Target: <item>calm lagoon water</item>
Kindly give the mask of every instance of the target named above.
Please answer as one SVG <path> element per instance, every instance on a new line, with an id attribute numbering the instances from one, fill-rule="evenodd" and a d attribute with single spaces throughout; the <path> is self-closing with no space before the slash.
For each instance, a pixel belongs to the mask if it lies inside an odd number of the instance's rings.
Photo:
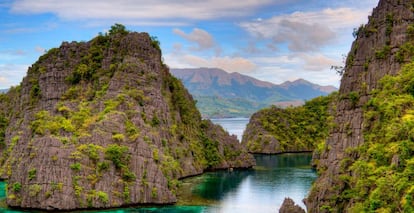
<path id="1" fill-rule="evenodd" d="M 240 141 L 241 141 L 243 133 L 249 121 L 249 118 L 225 118 L 221 119 L 211 119 L 211 120 L 213 123 L 221 125 L 222 127 L 232 135 L 236 135 L 239 140 Z"/>
<path id="2" fill-rule="evenodd" d="M 195 177 L 184 179 L 178 195 L 178 201 L 177 205 L 139 208 L 128 208 L 94 211 L 77 211 L 84 213 L 98 212 L 113 213 L 218 213 L 277 212 L 285 197 L 290 197 L 297 203 L 304 207 L 302 200 L 307 195 L 312 183 L 316 177 L 316 172 L 310 167 L 311 153 L 297 153 L 295 154 L 267 155 L 255 155 L 257 166 L 255 169 L 247 170 L 223 171 L 211 172 Z M 212 121 L 216 123 L 221 122 L 226 130 L 233 134 L 241 135 L 249 119 L 236 119 L 232 127 L 230 119 L 223 119 L 223 121 L 218 120 Z M 5 182 L 0 182 L 0 198 L 5 198 L 4 188 Z M 25 212 L 26 211 L 8 210 L 0 208 L 0 212 L 13 213 Z"/>

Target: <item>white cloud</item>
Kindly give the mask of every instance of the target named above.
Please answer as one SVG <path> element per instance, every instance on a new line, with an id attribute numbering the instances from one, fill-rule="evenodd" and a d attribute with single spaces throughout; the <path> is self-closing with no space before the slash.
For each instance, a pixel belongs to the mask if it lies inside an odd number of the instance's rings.
<path id="1" fill-rule="evenodd" d="M 268 66 L 263 65 L 259 66 L 257 70 L 251 73 L 246 74 L 258 79 L 278 84 L 282 83 L 286 81 L 292 81 L 296 80 L 300 78 L 305 79 L 313 83 L 324 85 L 331 85 L 339 87 L 340 80 L 340 76 L 335 74 L 333 70 L 327 69 L 322 71 L 316 72 L 310 72 L 304 71 L 295 67 Z"/>
<path id="2" fill-rule="evenodd" d="M 339 76 L 335 74 L 336 73 L 329 68 L 342 60 L 334 57 L 325 55 L 318 53 L 311 54 L 307 53 L 299 53 L 295 54 L 275 56 L 259 57 L 251 58 L 252 62 L 257 65 L 257 69 L 250 73 L 245 73 L 256 78 L 278 84 L 288 80 L 292 81 L 301 78 L 323 85 L 330 85 L 339 86 Z"/>
<path id="3" fill-rule="evenodd" d="M 14 50 L 0 50 L 0 63 L 3 62 L 10 62 L 15 61 L 24 57 L 26 57 L 27 53 L 24 50 L 18 49 Z"/>
<path id="4" fill-rule="evenodd" d="M 36 52 L 43 54 L 45 53 L 46 49 L 40 46 L 36 46 L 35 49 Z"/>
<path id="5" fill-rule="evenodd" d="M 0 85 L 5 85 L 9 82 L 8 81 L 5 77 L 0 76 Z"/>
<path id="6" fill-rule="evenodd" d="M 299 54 L 298 57 L 300 57 L 304 64 L 303 65 L 303 69 L 309 71 L 323 71 L 329 69 L 330 69 L 331 66 L 342 63 L 340 62 L 342 61 L 333 59 L 321 54 Z"/>
<path id="7" fill-rule="evenodd" d="M 73 0 L 69 1 L 53 0 L 16 0 L 12 6 L 12 11 L 16 13 L 21 13 L 28 14 L 53 13 L 64 19 L 71 20 L 96 19 L 139 20 L 145 19 L 148 20 L 162 20 L 181 19 L 202 20 L 217 19 L 227 17 L 238 17 L 250 14 L 257 9 L 275 2 L 268 0 L 243 0 L 245 1 L 231 0 L 224 1 L 218 0 L 206 0 L 202 1 L 182 0 L 177 1 L 163 0 L 154 0 L 150 1 L 142 0 Z"/>
<path id="8" fill-rule="evenodd" d="M 173 68 L 186 68 L 191 67 L 196 68 L 200 67 L 219 68 L 231 73 L 231 72 L 248 73 L 253 71 L 257 68 L 256 64 L 248 59 L 240 57 L 227 57 L 229 56 L 221 57 L 215 57 L 205 58 L 193 55 L 179 55 L 173 54 L 175 55 L 167 55 L 165 58 L 168 65 Z"/>
<path id="9" fill-rule="evenodd" d="M 15 86 L 19 84 L 26 73 L 28 68 L 28 65 L 20 64 L 0 64 L 0 89 L 10 88 L 11 86 Z"/>
<path id="10" fill-rule="evenodd" d="M 295 12 L 291 14 L 280 15 L 258 21 L 244 22 L 239 25 L 253 36 L 259 39 L 268 39 L 277 44 L 287 43 L 290 50 L 299 52 L 308 51 L 315 51 L 328 44 L 331 44 L 341 34 L 344 29 L 348 30 L 358 26 L 361 23 L 365 22 L 371 9 L 360 9 L 342 8 L 332 9 L 328 8 L 320 11 L 312 12 Z"/>
<path id="11" fill-rule="evenodd" d="M 294 67 L 298 67 L 303 61 L 299 58 L 292 55 L 283 55 L 279 56 L 270 56 L 254 57 L 250 59 L 260 67 L 266 67 L 266 69 L 261 69 L 264 70 L 268 70 L 272 68 L 273 67 L 278 69 L 281 68 Z"/>
<path id="12" fill-rule="evenodd" d="M 6 58 L 13 58 L 22 56 L 26 55 L 26 52 L 25 51 L 20 49 L 15 49 L 17 50 L 1 50 L 0 53 L 0 59 L 3 60 Z"/>
<path id="13" fill-rule="evenodd" d="M 196 44 L 196 46 L 190 49 L 195 50 L 199 51 L 214 48 L 216 45 L 215 40 L 214 42 L 213 36 L 206 31 L 198 28 L 194 28 L 192 32 L 187 34 L 183 31 L 179 29 L 173 29 L 173 33 L 178 35 L 187 40 Z"/>

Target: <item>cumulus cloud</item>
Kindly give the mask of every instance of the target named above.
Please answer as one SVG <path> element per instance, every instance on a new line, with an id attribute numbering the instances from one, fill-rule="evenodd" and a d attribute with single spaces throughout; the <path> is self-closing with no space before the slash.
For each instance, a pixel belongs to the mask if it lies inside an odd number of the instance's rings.
<path id="1" fill-rule="evenodd" d="M 28 68 L 28 65 L 18 64 L 0 64 L 0 89 L 11 88 L 9 87 L 17 85 L 20 83 Z"/>
<path id="2" fill-rule="evenodd" d="M 140 20 L 144 19 L 149 20 L 162 20 L 181 19 L 202 20 L 217 19 L 227 17 L 239 17 L 251 13 L 259 8 L 271 4 L 275 3 L 271 0 L 247 0 L 243 1 L 233 0 L 224 1 L 220 0 L 206 0 L 202 1 L 182 0 L 177 1 L 163 0 L 154 0 L 149 2 L 145 0 L 118 0 L 115 2 L 112 0 L 73 0 L 69 1 L 53 0 L 16 0 L 12 6 L 12 11 L 16 13 L 30 13 L 34 14 L 47 13 L 53 13 L 64 19 L 72 20 L 93 19 L 106 19 L 129 20 L 133 19 Z"/>
<path id="3" fill-rule="evenodd" d="M 339 36 L 343 29 L 351 29 L 357 26 L 365 20 L 370 10 L 364 9 L 339 8 L 335 9 L 329 8 L 320 11 L 312 12 L 296 12 L 289 14 L 275 16 L 268 19 L 264 19 L 240 23 L 240 26 L 250 33 L 253 36 L 260 39 L 268 39 L 276 44 L 287 43 L 290 50 L 296 52 L 315 51 L 328 44 L 332 43 Z"/>
<path id="4" fill-rule="evenodd" d="M 187 34 L 183 31 L 179 29 L 173 29 L 173 33 L 180 36 L 188 41 L 195 43 L 196 45 L 197 46 L 191 48 L 194 50 L 203 50 L 210 49 L 216 46 L 216 44 L 213 38 L 213 36 L 206 31 L 198 28 L 194 28 L 192 32 Z"/>

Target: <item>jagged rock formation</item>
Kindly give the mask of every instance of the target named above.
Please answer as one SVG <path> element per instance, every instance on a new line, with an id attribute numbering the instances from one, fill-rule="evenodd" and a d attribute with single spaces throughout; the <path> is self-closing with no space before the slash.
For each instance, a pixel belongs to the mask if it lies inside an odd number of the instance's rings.
<path id="1" fill-rule="evenodd" d="M 283 109 L 274 106 L 266 109 L 261 110 L 252 115 L 243 135 L 242 144 L 247 147 L 248 151 L 252 153 L 273 154 L 288 152 L 312 152 L 317 146 L 325 141 L 329 134 L 330 125 L 332 118 L 331 114 L 332 108 L 330 105 L 336 97 L 336 92 L 330 95 L 323 97 L 318 97 L 306 102 L 303 106 Z"/>
<path id="2" fill-rule="evenodd" d="M 191 96 L 179 81 L 170 74 L 167 67 L 162 63 L 158 41 L 146 34 L 125 31 L 120 24 L 110 30 L 109 35 L 100 35 L 88 42 L 63 42 L 61 46 L 50 50 L 30 67 L 20 86 L 13 88 L 5 95 L 1 95 L 0 124 L 4 124 L 4 137 L 2 141 L 1 170 L 2 177 L 8 179 L 7 204 L 14 207 L 54 210 L 67 210 L 83 208 L 105 208 L 136 204 L 163 204 L 176 202 L 175 192 L 179 178 L 200 174 L 207 169 L 236 168 L 248 168 L 254 165 L 254 158 L 242 148 L 235 137 L 231 137 L 221 128 L 208 121 L 202 121 L 199 113 Z"/>
<path id="3" fill-rule="evenodd" d="M 335 125 L 325 145 L 325 149 L 320 156 L 315 156 L 319 159 L 318 168 L 320 174 L 306 201 L 308 212 L 336 212 L 359 211 L 351 208 L 363 195 L 358 193 L 353 197 L 349 193 L 356 187 L 365 187 L 352 184 L 352 180 L 363 178 L 360 172 L 352 164 L 358 160 L 366 161 L 370 160 L 362 156 L 365 151 L 357 148 L 363 147 L 365 134 L 371 127 L 365 125 L 364 121 L 367 102 L 371 99 L 373 90 L 379 87 L 381 78 L 387 75 L 396 75 L 400 70 L 403 63 L 410 61 L 413 54 L 412 50 L 413 32 L 414 17 L 413 12 L 413 0 L 380 0 L 378 5 L 373 11 L 368 23 L 360 28 L 355 32 L 356 38 L 348 55 L 344 72 L 341 83 L 335 118 Z M 363 208 L 370 208 L 371 212 L 379 208 L 379 204 L 374 202 Z M 377 187 L 367 185 L 364 193 L 369 193 Z M 378 118 L 371 118 L 374 123 L 380 119 Z M 392 164 L 391 160 L 386 160 L 385 164 Z M 394 206 L 388 206 L 397 209 L 402 209 Z"/>
<path id="4" fill-rule="evenodd" d="M 285 198 L 281 207 L 279 210 L 279 213 L 305 213 L 305 210 L 303 209 L 298 205 L 296 205 L 294 201 L 290 198 Z"/>

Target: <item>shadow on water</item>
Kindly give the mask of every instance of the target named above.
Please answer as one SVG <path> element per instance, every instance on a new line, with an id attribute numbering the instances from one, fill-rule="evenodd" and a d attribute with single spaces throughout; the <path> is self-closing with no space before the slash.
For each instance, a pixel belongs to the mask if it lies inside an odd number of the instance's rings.
<path id="1" fill-rule="evenodd" d="M 312 155 L 309 153 L 284 153 L 286 154 L 272 155 L 264 155 L 256 154 L 255 156 L 256 162 L 258 166 L 263 167 L 267 169 L 294 168 L 303 167 L 307 168 L 311 168 L 310 163 L 312 159 Z"/>
<path id="2" fill-rule="evenodd" d="M 221 171 L 209 172 L 199 176 L 184 179 L 177 195 L 178 197 L 178 201 L 177 205 L 190 206 L 208 206 L 207 211 L 201 211 L 204 212 L 209 212 L 217 206 L 221 204 L 226 196 L 230 194 L 237 194 L 237 190 L 240 188 L 240 184 L 245 180 L 245 178 L 254 173 L 254 170 L 236 170 L 231 172 L 227 171 Z"/>
<path id="3" fill-rule="evenodd" d="M 193 194 L 200 196 L 206 199 L 217 200 L 217 201 L 223 199 L 224 196 L 229 193 L 237 190 L 240 183 L 248 176 L 255 172 L 253 170 L 241 171 L 237 170 L 232 172 L 224 171 L 220 171 L 208 173 L 203 175 L 204 177 L 204 181 L 198 185 L 192 190 Z"/>

